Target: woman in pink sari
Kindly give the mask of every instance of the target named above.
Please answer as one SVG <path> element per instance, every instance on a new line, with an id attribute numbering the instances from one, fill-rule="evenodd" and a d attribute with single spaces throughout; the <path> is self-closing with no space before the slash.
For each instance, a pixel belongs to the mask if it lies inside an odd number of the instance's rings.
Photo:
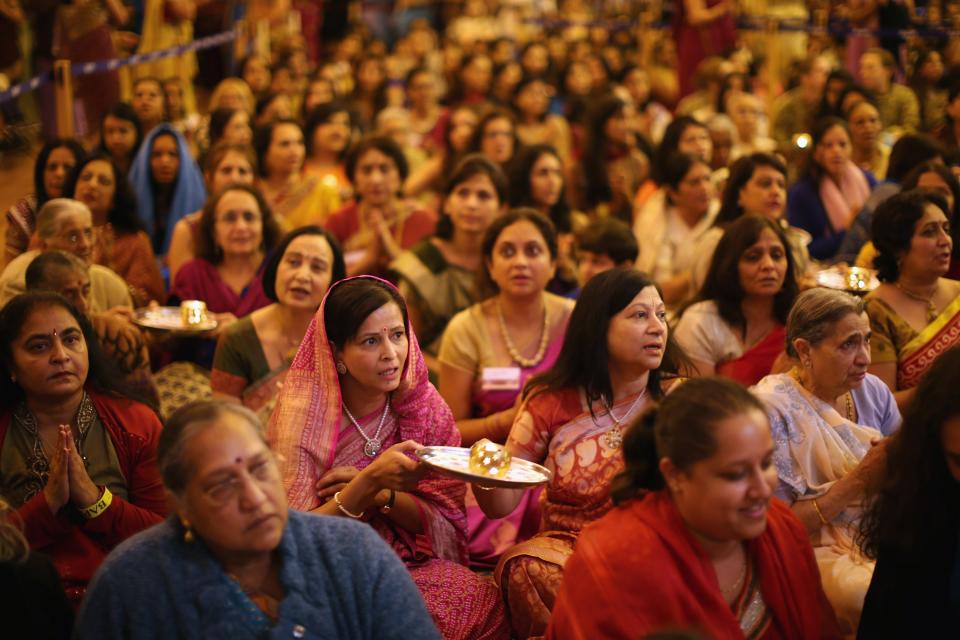
<path id="1" fill-rule="evenodd" d="M 556 230 L 550 220 L 533 209 L 519 208 L 500 216 L 487 230 L 482 241 L 482 284 L 493 295 L 454 316 L 444 332 L 439 355 L 440 366 L 439 389 L 455 416 L 465 447 L 485 438 L 501 444 L 505 442 L 516 414 L 516 401 L 528 379 L 549 369 L 556 360 L 564 341 L 573 301 L 547 292 L 546 288 L 556 272 L 558 245 Z M 506 518 L 492 521 L 484 517 L 470 492 L 467 497 L 471 566 L 493 568 L 503 550 L 537 533 L 540 516 L 538 504 L 539 491 L 527 493 L 514 511 Z"/>
<path id="2" fill-rule="evenodd" d="M 466 523 L 463 484 L 431 474 L 408 455 L 427 445 L 459 446 L 460 437 L 450 410 L 428 380 L 426 367 L 415 337 L 410 330 L 404 300 L 391 285 L 374 277 L 347 278 L 331 287 L 311 325 L 290 368 L 271 419 L 267 437 L 280 457 L 280 466 L 291 507 L 327 515 L 349 517 L 367 522 L 392 546 L 410 570 L 444 638 L 506 638 L 508 633 L 496 587 L 466 569 Z"/>
<path id="3" fill-rule="evenodd" d="M 556 363 L 548 372 L 530 379 L 506 446 L 512 455 L 547 466 L 554 473 L 541 498 L 542 517 L 539 534 L 503 553 L 494 575 L 504 595 L 515 637 L 526 638 L 544 634 L 561 581 L 563 569 L 583 527 L 607 513 L 611 509 L 610 480 L 623 469 L 622 442 L 624 430 L 652 399 L 663 395 L 665 373 L 680 354 L 669 340 L 664 303 L 654 283 L 636 270 L 617 268 L 597 275 L 586 284 L 571 316 L 564 345 Z M 477 502 L 489 518 L 499 518 L 511 512 L 525 495 L 523 490 L 487 488 L 474 484 Z"/>

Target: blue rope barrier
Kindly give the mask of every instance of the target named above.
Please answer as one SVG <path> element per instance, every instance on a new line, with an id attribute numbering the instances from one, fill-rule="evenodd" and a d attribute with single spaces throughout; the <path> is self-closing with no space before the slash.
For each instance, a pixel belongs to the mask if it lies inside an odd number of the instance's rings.
<path id="1" fill-rule="evenodd" d="M 152 61 L 168 57 L 182 55 L 187 52 L 220 46 L 237 39 L 237 31 L 235 29 L 193 41 L 189 44 L 143 54 L 137 54 L 124 59 L 118 58 L 75 64 L 71 68 L 73 77 L 77 77 L 112 71 L 124 67 Z M 15 99 L 23 94 L 37 89 L 53 80 L 52 72 L 46 72 L 35 77 L 20 83 L 0 93 L 0 103 Z"/>

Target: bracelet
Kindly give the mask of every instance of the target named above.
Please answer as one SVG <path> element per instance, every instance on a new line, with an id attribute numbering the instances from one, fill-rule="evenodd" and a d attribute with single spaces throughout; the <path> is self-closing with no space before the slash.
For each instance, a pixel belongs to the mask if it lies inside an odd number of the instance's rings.
<path id="1" fill-rule="evenodd" d="M 96 518 L 106 511 L 109 506 L 111 505 L 113 496 L 109 489 L 105 486 L 104 486 L 98 500 L 93 504 L 79 510 L 83 517 L 89 520 Z"/>
<path id="2" fill-rule="evenodd" d="M 811 501 L 818 516 L 822 525 L 826 525 L 830 523 L 825 519 L 825 518 L 817 502 L 816 498 L 813 498 Z"/>
<path id="3" fill-rule="evenodd" d="M 388 500 L 386 504 L 380 508 L 380 513 L 386 514 L 390 512 L 393 507 L 395 503 L 396 497 L 396 491 L 390 488 L 390 492 Z"/>
<path id="4" fill-rule="evenodd" d="M 359 514 L 355 514 L 346 509 L 342 503 L 340 499 L 340 490 L 334 494 L 334 499 L 340 512 L 349 517 L 353 519 L 360 519 L 364 515 L 362 512 Z"/>

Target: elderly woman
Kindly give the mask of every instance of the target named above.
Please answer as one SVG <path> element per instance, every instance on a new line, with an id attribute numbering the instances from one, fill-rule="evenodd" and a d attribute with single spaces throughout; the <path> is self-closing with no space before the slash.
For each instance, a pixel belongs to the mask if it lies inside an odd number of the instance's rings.
<path id="1" fill-rule="evenodd" d="M 790 638 L 816 640 L 840 637 L 833 612 L 825 601 L 814 556 L 802 524 L 783 503 L 772 499 L 778 476 L 770 458 L 775 447 L 763 406 L 745 389 L 729 381 L 707 378 L 686 382 L 632 425 L 624 438 L 625 470 L 614 480 L 613 499 L 620 505 L 583 533 L 568 564 L 546 636 L 552 640 L 641 637 L 664 628 L 693 628 L 717 638 L 775 638 L 788 629 Z"/>
<path id="2" fill-rule="evenodd" d="M 112 269 L 126 281 L 136 305 L 143 306 L 152 300 L 163 301 L 165 297 L 164 281 L 150 239 L 137 215 L 138 200 L 128 180 L 115 163 L 107 155 L 93 155 L 78 163 L 65 188 L 66 195 L 86 204 L 92 213 L 95 233 L 94 261 Z"/>
<path id="3" fill-rule="evenodd" d="M 463 483 L 426 473 L 426 468 L 407 455 L 426 445 L 459 446 L 460 437 L 450 410 L 429 382 L 419 346 L 410 329 L 404 300 L 391 285 L 378 279 L 367 277 L 347 279 L 332 286 L 309 328 L 284 383 L 270 423 L 269 436 L 281 461 L 281 475 L 293 508 L 364 521 L 389 543 L 407 566 L 444 638 L 506 638 L 507 633 L 502 604 L 496 588 L 460 564 L 466 561 L 466 524 Z"/>
<path id="4" fill-rule="evenodd" d="M 0 312 L 0 452 L 0 491 L 17 510 L 32 548 L 52 557 L 71 602 L 78 604 L 93 573 L 110 550 L 126 538 L 160 521 L 167 507 L 154 460 L 162 424 L 148 407 L 125 396 L 117 375 L 104 358 L 89 322 L 60 295 L 37 291 L 15 297 Z"/>
<path id="5" fill-rule="evenodd" d="M 694 364 L 700 376 L 724 375 L 749 386 L 756 383 L 770 372 L 783 352 L 787 316 L 798 292 L 793 261 L 785 235 L 779 225 L 764 217 L 746 216 L 738 219 L 727 228 L 713 255 L 706 280 L 692 304 L 684 309 L 675 330 L 677 342 Z"/>
<path id="6" fill-rule="evenodd" d="M 345 278 L 345 267 L 339 245 L 329 233 L 316 226 L 308 226 L 289 233 L 279 244 L 267 261 L 263 273 L 263 292 L 274 303 L 255 311 L 230 326 L 221 336 L 214 356 L 211 386 L 214 396 L 239 402 L 261 416 L 270 417 L 280 387 L 309 324 L 331 284 Z"/>
<path id="7" fill-rule="evenodd" d="M 136 537 L 110 557 L 95 578 L 76 623 L 77 639 L 217 638 L 288 637 L 301 638 L 440 638 L 412 582 L 394 553 L 368 528 L 352 522 L 289 511 L 275 457 L 265 443 L 258 420 L 250 411 L 230 402 L 201 402 L 186 406 L 169 419 L 159 443 L 158 464 L 176 516 Z"/>
<path id="8" fill-rule="evenodd" d="M 954 348 L 944 353 L 932 366 L 930 372 L 918 385 L 914 401 L 904 414 L 903 426 L 888 446 L 887 470 L 878 486 L 872 487 L 870 506 L 864 514 L 861 527 L 863 549 L 868 556 L 876 559 L 876 567 L 865 601 L 858 632 L 860 638 L 901 637 L 937 637 L 946 629 L 956 629 L 958 609 L 950 585 L 960 565 L 956 550 L 960 519 L 960 393 L 960 349 Z"/>
<path id="9" fill-rule="evenodd" d="M 355 190 L 354 199 L 330 217 L 326 227 L 342 245 L 349 275 L 365 274 L 380 275 L 386 273 L 388 264 L 406 250 L 433 234 L 436 226 L 436 217 L 433 213 L 417 208 L 401 199 L 400 188 L 408 173 L 408 165 L 402 149 L 392 138 L 377 135 L 365 138 L 351 148 L 346 158 L 346 173 Z"/>
<path id="10" fill-rule="evenodd" d="M 780 479 L 776 495 L 791 505 L 812 538 L 825 592 L 847 634 L 855 630 L 874 565 L 863 561 L 852 540 L 859 517 L 865 488 L 883 473 L 886 447 L 884 437 L 899 427 L 900 415 L 892 393 L 881 380 L 869 373 L 871 328 L 861 299 L 839 291 L 817 287 L 799 295 L 787 320 L 787 353 L 796 363 L 788 373 L 767 376 L 752 389 L 766 403 L 776 446 L 773 458 Z"/>
<path id="11" fill-rule="evenodd" d="M 598 274 L 585 286 L 571 316 L 561 352 L 552 368 L 528 382 L 505 448 L 514 456 L 546 465 L 554 474 L 541 499 L 542 516 L 539 534 L 503 553 L 495 573 L 510 611 L 514 635 L 524 638 L 543 634 L 562 578 L 563 567 L 584 527 L 611 509 L 609 481 L 624 468 L 621 447 L 624 429 L 652 398 L 661 398 L 665 389 L 664 378 L 672 374 L 675 346 L 668 339 L 665 305 L 653 281 L 633 269 L 620 268 Z M 491 489 L 474 485 L 476 500 L 488 518 L 501 518 L 512 512 L 524 497 L 523 490 Z"/>
<path id="12" fill-rule="evenodd" d="M 137 212 L 151 240 L 154 252 L 159 256 L 166 256 L 175 224 L 182 218 L 201 207 L 207 195 L 201 172 L 190 153 L 186 140 L 173 126 L 162 122 L 147 134 L 129 172 L 130 182 L 139 196 Z"/>
<path id="13" fill-rule="evenodd" d="M 951 347 L 960 344 L 960 282 L 945 278 L 952 259 L 953 242 L 945 199 L 937 194 L 926 192 L 909 192 L 895 195 L 878 206 L 873 219 L 873 241 L 878 252 L 874 260 L 882 284 L 867 296 L 867 309 L 873 334 L 871 349 L 873 360 L 871 371 L 886 383 L 895 394 L 902 408 L 910 399 L 914 388 L 938 356 Z"/>

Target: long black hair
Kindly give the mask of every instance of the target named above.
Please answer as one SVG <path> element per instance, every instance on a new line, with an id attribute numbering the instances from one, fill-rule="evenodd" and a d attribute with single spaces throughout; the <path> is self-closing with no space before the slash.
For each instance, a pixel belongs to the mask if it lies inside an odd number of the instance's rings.
<path id="1" fill-rule="evenodd" d="M 113 173 L 115 190 L 112 205 L 107 215 L 107 220 L 115 230 L 125 233 L 135 233 L 144 229 L 143 225 L 138 214 L 137 198 L 127 176 L 111 157 L 105 153 L 97 152 L 78 163 L 65 184 L 64 191 L 65 197 L 74 198 L 78 180 L 84 168 L 92 162 L 97 161 L 102 161 L 109 164 Z"/>
<path id="2" fill-rule="evenodd" d="M 693 302 L 713 300 L 721 317 L 731 326 L 744 330 L 746 322 L 741 306 L 745 296 L 739 277 L 739 263 L 744 253 L 757 242 L 764 230 L 771 230 L 783 246 L 787 264 L 782 287 L 774 297 L 773 315 L 781 325 L 786 325 L 788 315 L 799 292 L 799 288 L 795 275 L 795 262 L 783 230 L 778 224 L 764 217 L 749 214 L 736 220 L 727 227 L 714 252 L 706 278 Z"/>
<path id="3" fill-rule="evenodd" d="M 615 268 L 596 275 L 584 286 L 571 315 L 562 349 L 555 363 L 549 370 L 532 378 L 527 384 L 523 392 L 525 398 L 541 392 L 566 388 L 583 388 L 590 405 L 602 397 L 612 398 L 612 386 L 609 374 L 609 357 L 607 341 L 607 332 L 611 319 L 622 310 L 644 289 L 656 285 L 652 279 L 633 268 Z M 668 332 L 661 367 L 649 372 L 648 389 L 653 398 L 663 397 L 662 382 L 667 378 L 676 377 L 680 369 L 689 367 L 689 362 Z"/>
<path id="4" fill-rule="evenodd" d="M 74 318 L 81 330 L 86 344 L 89 364 L 85 386 L 118 397 L 124 397 L 149 404 L 122 381 L 124 376 L 106 355 L 100 345 L 99 339 L 88 319 L 60 294 L 46 291 L 32 291 L 13 297 L 0 311 L 0 387 L 0 410 L 10 411 L 16 408 L 25 397 L 24 390 L 11 378 L 14 372 L 13 343 L 20 334 L 27 319 L 37 308 L 59 307 L 64 309 Z"/>
<path id="5" fill-rule="evenodd" d="M 550 155 L 556 158 L 562 166 L 562 161 L 554 146 L 547 144 L 536 144 L 521 149 L 511 166 L 509 180 L 510 186 L 509 203 L 511 207 L 535 207 L 531 183 L 533 167 L 542 156 Z M 549 212 L 549 217 L 559 233 L 572 233 L 572 227 L 571 216 L 572 210 L 566 199 L 565 184 L 559 199 L 551 208 Z"/>
<path id="6" fill-rule="evenodd" d="M 46 166 L 50 156 L 55 149 L 66 148 L 74 155 L 75 166 L 79 166 L 84 160 L 86 153 L 82 146 L 75 140 L 70 138 L 55 138 L 45 143 L 38 154 L 34 168 L 34 191 L 37 202 L 37 211 L 51 196 L 46 191 L 44 184 L 44 175 Z M 69 182 L 69 177 L 64 185 L 63 194 L 67 193 L 66 189 Z"/>
<path id="7" fill-rule="evenodd" d="M 920 550 L 937 546 L 938 541 L 956 546 L 957 528 L 960 524 L 960 485 L 951 474 L 946 461 L 942 440 L 943 425 L 948 421 L 960 417 L 960 348 L 954 348 L 939 356 L 916 388 L 916 394 L 904 414 L 901 428 L 887 444 L 887 466 L 877 485 L 867 488 L 867 507 L 861 521 L 858 539 L 861 548 L 868 557 L 876 558 L 882 549 L 913 556 Z"/>

